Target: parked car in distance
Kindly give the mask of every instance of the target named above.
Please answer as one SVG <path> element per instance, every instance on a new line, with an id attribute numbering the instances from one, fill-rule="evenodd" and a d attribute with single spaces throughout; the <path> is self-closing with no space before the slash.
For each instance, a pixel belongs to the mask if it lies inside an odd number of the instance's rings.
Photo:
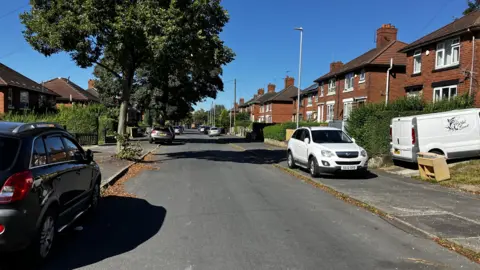
<path id="1" fill-rule="evenodd" d="M 154 127 L 149 137 L 149 141 L 151 144 L 156 143 L 166 143 L 170 144 L 173 142 L 174 138 L 172 131 L 167 127 Z"/>
<path id="2" fill-rule="evenodd" d="M 287 157 L 288 167 L 293 168 L 299 166 L 309 170 L 310 174 L 315 177 L 322 173 L 333 173 L 345 171 L 360 173 L 362 174 L 367 172 L 368 162 L 368 156 L 366 151 L 355 143 L 356 142 L 352 139 L 340 129 L 328 127 L 301 127 L 295 131 L 288 143 Z"/>
<path id="3" fill-rule="evenodd" d="M 205 127 L 206 126 L 200 126 L 198 130 L 199 132 L 204 133 Z"/>
<path id="4" fill-rule="evenodd" d="M 72 136 L 59 125 L 51 123 L 28 123 L 0 122 L 0 198 L 0 251 L 5 252 L 16 251 L 26 249 L 28 254 L 35 260 L 42 260 L 50 255 L 52 247 L 56 241 L 57 234 L 70 226 L 77 219 L 86 213 L 90 212 L 97 207 L 100 199 L 101 172 L 94 160 L 92 151 L 83 149 Z"/>
<path id="5" fill-rule="evenodd" d="M 176 134 L 180 134 L 181 132 L 181 128 L 179 126 L 175 126 L 174 129 L 174 133 Z"/>
<path id="6" fill-rule="evenodd" d="M 185 129 L 185 127 L 181 125 L 180 127 L 179 125 L 180 131 L 180 133 L 183 134 Z"/>
<path id="7" fill-rule="evenodd" d="M 210 129 L 210 127 L 206 126 L 205 126 L 203 130 L 205 130 L 203 132 L 204 134 L 208 134 L 208 133 Z"/>
<path id="8" fill-rule="evenodd" d="M 221 129 L 216 127 L 211 127 L 208 132 L 208 135 L 211 137 L 216 136 L 220 136 L 221 132 Z"/>
<path id="9" fill-rule="evenodd" d="M 391 148 L 391 152 L 393 160 L 398 160 L 417 163 L 417 152 L 428 152 L 443 155 L 448 159 L 455 159 L 473 157 L 480 155 L 480 109 L 464 109 L 445 112 L 403 117 L 393 118 L 390 126 Z"/>

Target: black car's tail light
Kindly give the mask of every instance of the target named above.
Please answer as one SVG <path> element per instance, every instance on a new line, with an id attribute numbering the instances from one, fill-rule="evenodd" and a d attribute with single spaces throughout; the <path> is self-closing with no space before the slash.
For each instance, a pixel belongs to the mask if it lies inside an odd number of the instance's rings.
<path id="1" fill-rule="evenodd" d="M 3 204 L 18 201 L 24 199 L 30 190 L 33 184 L 33 176 L 31 171 L 26 171 L 17 173 L 8 178 L 0 191 L 0 203 Z"/>

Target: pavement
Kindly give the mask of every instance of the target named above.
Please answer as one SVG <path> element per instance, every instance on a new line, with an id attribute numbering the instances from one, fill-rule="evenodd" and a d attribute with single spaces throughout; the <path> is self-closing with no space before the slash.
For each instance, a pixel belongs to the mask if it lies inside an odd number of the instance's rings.
<path id="1" fill-rule="evenodd" d="M 312 179 L 315 181 L 334 189 L 362 202 L 369 204 L 396 218 L 408 228 L 402 228 L 430 237 L 438 237 L 452 241 L 480 253 L 480 196 L 426 182 L 387 173 L 381 170 L 373 170 L 367 179 L 361 179 L 350 176 L 336 177 L 328 176 Z M 287 168 L 285 149 L 260 143 L 237 143 L 236 145 L 246 149 L 252 153 L 266 158 L 269 163 L 276 163 Z M 309 176 L 308 172 L 299 169 L 295 171 L 305 176 Z"/>
<path id="2" fill-rule="evenodd" d="M 365 210 L 346 203 L 323 191 L 304 184 L 296 178 L 271 166 L 280 157 L 271 152 L 267 159 L 256 158 L 250 153 L 231 146 L 231 142 L 242 143 L 241 139 L 228 137 L 210 138 L 192 131 L 180 136 L 174 145 L 162 146 L 154 151 L 154 162 L 149 163 L 157 170 L 146 170 L 124 184 L 127 192 L 134 194 L 135 198 L 109 196 L 102 200 L 97 215 L 83 224 L 83 231 L 71 232 L 60 238 L 51 260 L 45 265 L 43 269 L 172 269 L 189 270 L 204 269 L 209 270 L 222 269 L 480 269 L 479 265 L 456 253 L 444 248 L 429 240 L 399 229 L 377 216 Z M 369 184 L 367 180 L 333 180 L 341 187 L 353 181 L 363 193 Z M 456 195 L 441 193 L 447 197 Z M 381 194 L 374 198 L 389 196 Z"/>
<path id="3" fill-rule="evenodd" d="M 85 147 L 86 149 L 90 149 L 94 154 L 94 159 L 100 167 L 102 174 L 102 184 L 104 184 L 123 170 L 135 162 L 131 161 L 125 160 L 120 160 L 112 157 L 116 154 L 116 144 L 107 144 L 109 145 L 104 145 Z M 154 144 L 150 144 L 148 141 L 139 140 L 135 141 L 143 148 L 142 154 L 148 153 L 157 147 L 158 145 Z"/>

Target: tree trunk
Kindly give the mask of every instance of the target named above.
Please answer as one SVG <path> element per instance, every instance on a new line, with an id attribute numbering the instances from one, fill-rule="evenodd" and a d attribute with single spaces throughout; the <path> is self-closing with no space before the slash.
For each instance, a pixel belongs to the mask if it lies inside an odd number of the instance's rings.
<path id="1" fill-rule="evenodd" d="M 124 73 L 123 89 L 121 98 L 121 102 L 119 116 L 119 120 L 117 133 L 120 135 L 124 135 L 126 132 L 126 127 L 127 115 L 129 103 L 130 95 L 132 84 L 133 77 L 134 76 L 128 75 L 132 73 Z M 117 153 L 118 153 L 122 150 L 120 140 L 117 140 Z"/>

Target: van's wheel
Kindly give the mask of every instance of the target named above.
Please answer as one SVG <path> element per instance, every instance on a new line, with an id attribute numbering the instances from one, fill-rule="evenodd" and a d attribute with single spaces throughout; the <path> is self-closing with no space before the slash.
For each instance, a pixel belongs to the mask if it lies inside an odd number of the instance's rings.
<path id="1" fill-rule="evenodd" d="M 317 177 L 319 173 L 318 170 L 318 165 L 317 161 L 315 157 L 311 157 L 309 161 L 309 171 L 312 177 Z"/>
<path id="2" fill-rule="evenodd" d="M 437 149 L 432 149 L 434 150 L 430 150 L 429 153 L 431 153 L 439 155 L 445 156 L 445 155 L 442 151 Z"/>
<path id="3" fill-rule="evenodd" d="M 289 168 L 292 169 L 296 168 L 296 165 L 292 154 L 290 150 L 288 153 L 287 159 L 287 163 Z"/>
<path id="4" fill-rule="evenodd" d="M 46 260 L 49 256 L 53 246 L 56 235 L 57 227 L 57 215 L 55 209 L 49 209 L 43 217 L 34 239 L 29 247 L 28 251 L 34 261 L 39 263 Z"/>

